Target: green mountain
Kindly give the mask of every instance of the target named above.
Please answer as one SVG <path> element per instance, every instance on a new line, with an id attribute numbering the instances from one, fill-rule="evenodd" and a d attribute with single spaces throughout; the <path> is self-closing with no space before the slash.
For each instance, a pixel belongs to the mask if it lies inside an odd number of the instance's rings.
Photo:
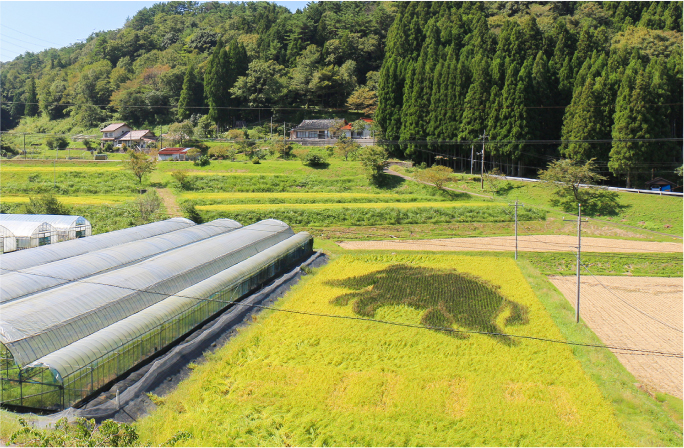
<path id="1" fill-rule="evenodd" d="M 92 34 L 84 43 L 20 56 L 0 67 L 3 131 L 17 127 L 29 131 L 84 132 L 118 119 L 147 129 L 186 120 L 207 138 L 234 125 L 239 120 L 253 122 L 274 115 L 277 121 L 343 115 L 348 108 L 375 117 L 387 140 L 400 142 L 389 147 L 397 154 L 432 163 L 435 153 L 465 158 L 470 156 L 470 144 L 446 144 L 444 140 L 470 142 L 486 131 L 491 142 L 486 152 L 488 166 L 501 168 L 506 174 L 531 175 L 551 158 L 561 156 L 583 161 L 594 157 L 607 173 L 628 181 L 660 171 L 668 172 L 682 164 L 681 141 L 644 142 L 639 139 L 682 138 L 682 2 L 314 2 L 295 12 L 267 2 L 226 3 L 168 2 L 140 10 L 122 29 Z"/>

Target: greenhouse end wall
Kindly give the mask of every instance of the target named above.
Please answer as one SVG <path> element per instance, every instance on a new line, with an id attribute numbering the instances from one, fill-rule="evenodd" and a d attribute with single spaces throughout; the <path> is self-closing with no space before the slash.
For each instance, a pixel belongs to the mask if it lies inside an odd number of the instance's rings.
<path id="1" fill-rule="evenodd" d="M 113 327 L 119 326 L 119 334 L 127 332 L 135 334 L 132 338 L 122 339 L 120 344 L 95 359 L 86 359 L 82 354 L 79 362 L 71 357 L 67 362 L 60 360 L 61 350 L 72 350 L 80 343 L 85 347 L 92 346 L 95 342 L 88 340 L 92 337 L 97 340 L 97 333 L 42 358 L 21 369 L 16 364 L 10 352 L 4 346 L 0 347 L 2 358 L 2 389 L 0 393 L 0 404 L 56 411 L 77 404 L 124 373 L 172 344 L 227 307 L 233 302 L 245 296 L 265 283 L 282 274 L 309 255 L 313 249 L 313 240 L 309 234 L 301 232 L 214 276 L 227 275 L 231 278 L 229 285 L 205 297 L 198 293 L 198 287 L 208 279 L 182 291 L 138 313 L 101 330 L 104 333 L 111 332 Z M 136 326 L 136 319 L 156 322 L 153 326 L 139 326 L 138 331 L 130 329 Z M 163 313 L 156 311 L 165 307 L 167 313 L 161 322 L 159 318 Z M 71 366 L 67 371 L 60 362 Z M 105 335 L 106 339 L 111 340 L 110 335 Z"/>

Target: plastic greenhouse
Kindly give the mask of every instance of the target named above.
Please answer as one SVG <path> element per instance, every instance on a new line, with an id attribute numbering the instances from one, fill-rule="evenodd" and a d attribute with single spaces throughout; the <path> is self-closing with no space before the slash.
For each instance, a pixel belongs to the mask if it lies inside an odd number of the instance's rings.
<path id="1" fill-rule="evenodd" d="M 0 225 L 0 255 L 7 252 L 11 252 L 16 250 L 16 238 L 12 232 L 4 226 Z"/>
<path id="2" fill-rule="evenodd" d="M 265 220 L 258 223 L 204 239 L 125 266 L 0 304 L 0 354 L 2 382 L 0 400 L 1 404 L 41 409 L 58 410 L 78 403 L 128 370 L 168 346 L 229 305 L 285 271 L 312 251 L 313 239 L 305 232 L 295 235 L 289 226 L 277 220 Z"/>
<path id="3" fill-rule="evenodd" d="M 206 224 L 195 226 L 116 246 L 21 270 L 4 274 L 0 282 L 0 303 L 17 300 L 33 293 L 115 269 L 119 267 L 144 260 L 151 257 L 210 237 L 229 232 L 242 227 L 240 223 L 227 219 L 219 219 Z"/>
<path id="4" fill-rule="evenodd" d="M 64 215 L 47 215 L 25 214 L 0 214 L 0 222 L 13 221 L 38 222 L 46 222 L 52 225 L 55 229 L 57 233 L 57 241 L 65 241 L 90 236 L 92 233 L 91 223 L 82 216 Z"/>
<path id="5" fill-rule="evenodd" d="M 16 248 L 17 250 L 37 247 L 56 243 L 58 238 L 56 229 L 48 223 L 44 222 L 7 221 L 6 221 L 3 221 L 2 226 L 13 234 L 16 239 Z M 3 256 L 2 262 L 4 265 L 4 260 L 5 256 Z M 8 257 L 12 255 L 5 255 Z"/>
<path id="6" fill-rule="evenodd" d="M 84 239 L 79 239 L 61 243 L 55 246 L 46 246 L 27 251 L 23 251 L 6 254 L 0 257 L 0 273 L 4 274 L 13 271 L 35 266 L 83 254 L 92 251 L 102 249 L 185 228 L 196 225 L 195 223 L 185 218 L 174 218 L 166 220 L 97 235 Z"/>

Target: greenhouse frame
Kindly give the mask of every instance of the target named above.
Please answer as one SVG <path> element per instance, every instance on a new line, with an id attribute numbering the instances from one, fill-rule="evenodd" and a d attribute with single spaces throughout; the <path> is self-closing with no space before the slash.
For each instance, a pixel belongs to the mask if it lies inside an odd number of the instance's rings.
<path id="1" fill-rule="evenodd" d="M 89 221 L 82 216 L 68 215 L 50 215 L 28 214 L 0 214 L 0 222 L 14 221 L 33 222 L 47 222 L 55 228 L 58 237 L 56 241 L 60 242 L 91 236 L 92 232 L 92 227 Z"/>
<path id="2" fill-rule="evenodd" d="M 13 302 L 0 304 L 3 318 L 0 324 L 0 367 L 2 379 L 0 402 L 4 405 L 50 410 L 58 410 L 77 404 L 141 362 L 163 350 L 228 306 L 286 271 L 311 253 L 313 244 L 311 236 L 304 232 L 295 235 L 289 226 L 277 220 L 267 220 L 178 248 L 140 262 L 35 294 Z M 30 323 L 23 318 L 32 310 Z"/>
<path id="3" fill-rule="evenodd" d="M 53 226 L 46 222 L 7 221 L 3 221 L 2 226 L 14 235 L 16 242 L 16 250 L 35 248 L 56 243 L 58 238 L 57 231 Z M 3 255 L 2 262 L 4 266 L 4 258 L 11 255 Z"/>
<path id="4" fill-rule="evenodd" d="M 8 229 L 0 224 L 0 254 L 3 254 L 7 252 L 12 252 L 16 250 L 16 238 L 12 232 Z"/>
<path id="5" fill-rule="evenodd" d="M 29 251 L 22 251 L 5 254 L 0 257 L 0 274 L 23 269 L 83 254 L 92 251 L 114 246 L 189 227 L 195 225 L 193 221 L 183 218 L 172 218 L 166 220 L 129 228 L 92 236 L 85 239 L 79 239 L 60 243 L 55 246 L 45 246 L 34 248 Z"/>
<path id="6" fill-rule="evenodd" d="M 16 300 L 37 292 L 115 269 L 133 263 L 139 262 L 156 255 L 214 236 L 232 231 L 242 227 L 237 221 L 226 219 L 219 219 L 209 223 L 190 227 L 132 242 L 48 263 L 14 272 L 4 274 L 0 282 L 0 304 Z"/>

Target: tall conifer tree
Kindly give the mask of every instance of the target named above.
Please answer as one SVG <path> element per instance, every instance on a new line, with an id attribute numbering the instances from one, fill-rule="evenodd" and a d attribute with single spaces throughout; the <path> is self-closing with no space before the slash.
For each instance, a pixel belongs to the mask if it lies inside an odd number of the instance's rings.
<path id="1" fill-rule="evenodd" d="M 36 89 L 35 77 L 31 76 L 28 80 L 26 84 L 26 93 L 24 113 L 25 116 L 32 117 L 37 115 L 39 110 L 38 99 Z"/>

